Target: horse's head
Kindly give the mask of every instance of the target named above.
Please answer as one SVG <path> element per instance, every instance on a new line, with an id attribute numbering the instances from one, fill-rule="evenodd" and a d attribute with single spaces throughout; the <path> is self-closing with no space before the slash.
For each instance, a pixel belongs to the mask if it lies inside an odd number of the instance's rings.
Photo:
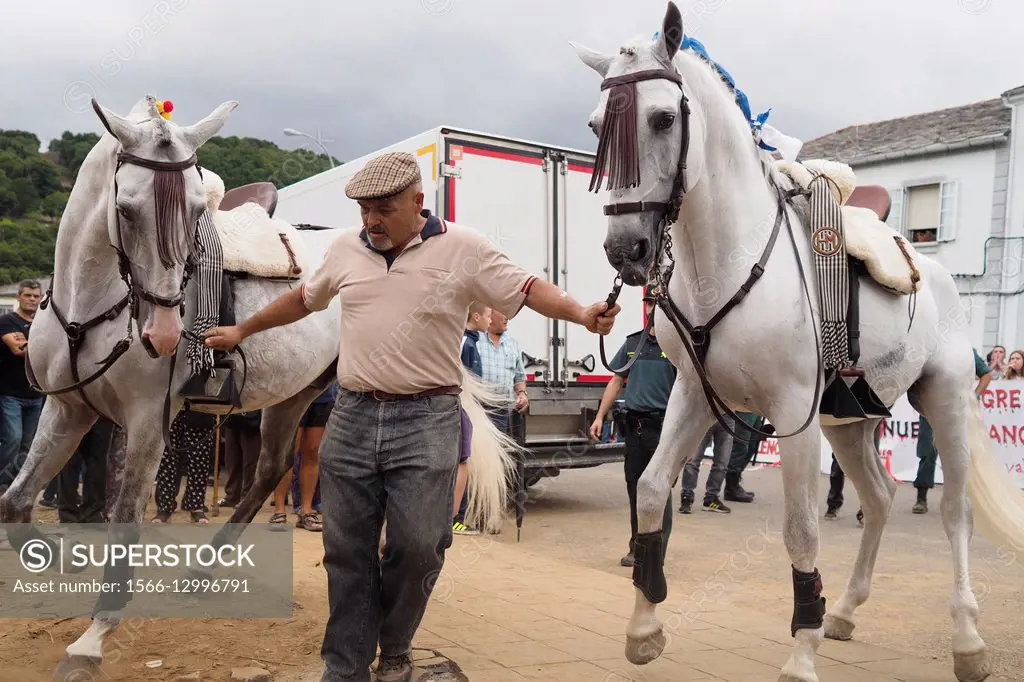
<path id="1" fill-rule="evenodd" d="M 162 117 L 155 98 L 147 97 L 139 103 L 127 118 L 120 117 L 93 100 L 93 107 L 104 126 L 119 144 L 108 209 L 109 239 L 119 254 L 122 275 L 128 283 L 137 312 L 143 344 L 152 357 L 171 355 L 177 347 L 182 329 L 180 306 L 183 299 L 186 275 L 196 265 L 196 226 L 207 205 L 206 194 L 196 160 L 196 151 L 223 126 L 237 102 L 226 102 L 201 121 L 191 126 L 181 127 Z"/>
<path id="2" fill-rule="evenodd" d="M 620 274 L 624 283 L 635 286 L 646 283 L 656 254 L 663 216 L 675 221 L 681 199 L 688 148 L 687 140 L 695 135 L 681 77 L 673 61 L 683 38 L 682 18 L 677 7 L 670 1 L 659 37 L 654 40 L 635 40 L 623 46 L 616 55 L 606 55 L 572 42 L 581 60 L 604 77 L 599 105 L 590 118 L 589 125 L 600 140 L 591 188 L 599 190 L 603 173 L 607 173 L 607 185 L 613 202 L 604 209 L 610 220 L 604 246 L 608 261 Z"/>

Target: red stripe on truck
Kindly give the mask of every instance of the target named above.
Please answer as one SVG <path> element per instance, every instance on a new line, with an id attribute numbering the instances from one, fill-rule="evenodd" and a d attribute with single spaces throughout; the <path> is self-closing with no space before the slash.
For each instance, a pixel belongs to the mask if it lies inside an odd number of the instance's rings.
<path id="1" fill-rule="evenodd" d="M 542 165 L 543 158 L 509 152 L 478 148 L 466 145 L 463 145 L 463 154 L 471 154 L 500 159 L 514 161 L 536 165 Z"/>

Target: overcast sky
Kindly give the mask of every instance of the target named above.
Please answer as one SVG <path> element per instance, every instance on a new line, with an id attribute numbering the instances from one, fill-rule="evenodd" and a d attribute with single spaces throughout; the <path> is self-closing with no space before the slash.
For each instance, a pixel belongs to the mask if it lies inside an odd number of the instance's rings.
<path id="1" fill-rule="evenodd" d="M 158 0 L 89 2 L 48 0 L 29 2 L 4 2 L 0 33 L 0 129 L 29 129 L 45 141 L 65 130 L 102 132 L 87 98 L 94 93 L 101 103 L 123 114 L 146 92 L 175 102 L 174 120 L 191 124 L 226 99 L 241 102 L 221 134 L 261 137 L 293 149 L 304 141 L 280 133 L 287 126 L 315 134 L 318 125 L 334 157 L 350 159 L 441 124 L 593 150 L 597 143 L 585 124 L 598 99 L 599 76 L 581 63 L 567 42 L 572 39 L 603 51 L 614 51 L 625 39 L 659 30 L 666 3 L 662 0 L 283 0 Z M 773 108 L 769 122 L 786 133 L 805 140 L 854 123 L 899 116 L 991 98 L 1024 82 L 1020 37 L 1024 28 L 1024 3 L 1017 0 L 679 0 L 686 31 L 703 42 L 712 57 L 730 71 L 756 111 Z"/>

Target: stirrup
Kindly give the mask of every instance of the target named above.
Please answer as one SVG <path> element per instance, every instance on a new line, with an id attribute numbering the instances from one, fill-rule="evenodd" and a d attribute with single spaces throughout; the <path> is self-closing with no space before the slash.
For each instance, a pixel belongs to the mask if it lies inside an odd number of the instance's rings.
<path id="1" fill-rule="evenodd" d="M 214 358 L 213 369 L 226 370 L 226 376 L 218 392 L 211 394 L 206 393 L 206 384 L 210 378 L 210 371 L 203 371 L 193 374 L 186 382 L 178 394 L 194 404 L 230 405 L 237 409 L 242 407 L 239 392 L 236 385 L 234 366 L 225 354 L 217 353 Z"/>
<path id="2" fill-rule="evenodd" d="M 828 379 L 821 398 L 819 413 L 841 419 L 848 418 L 890 418 L 891 413 L 866 381 L 864 377 L 864 369 L 851 367 L 833 371 Z M 854 376 L 853 385 L 848 385 L 846 379 Z"/>

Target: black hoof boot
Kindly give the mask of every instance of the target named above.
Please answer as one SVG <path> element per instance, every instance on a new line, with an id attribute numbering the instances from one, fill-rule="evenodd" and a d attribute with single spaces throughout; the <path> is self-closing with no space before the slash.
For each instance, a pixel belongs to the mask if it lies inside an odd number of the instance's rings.
<path id="1" fill-rule="evenodd" d="M 634 542 L 634 560 L 632 576 L 634 586 L 641 590 L 647 600 L 652 603 L 661 603 L 667 598 L 667 585 L 663 569 L 664 555 L 664 543 L 661 531 L 651 533 L 637 535 Z"/>

